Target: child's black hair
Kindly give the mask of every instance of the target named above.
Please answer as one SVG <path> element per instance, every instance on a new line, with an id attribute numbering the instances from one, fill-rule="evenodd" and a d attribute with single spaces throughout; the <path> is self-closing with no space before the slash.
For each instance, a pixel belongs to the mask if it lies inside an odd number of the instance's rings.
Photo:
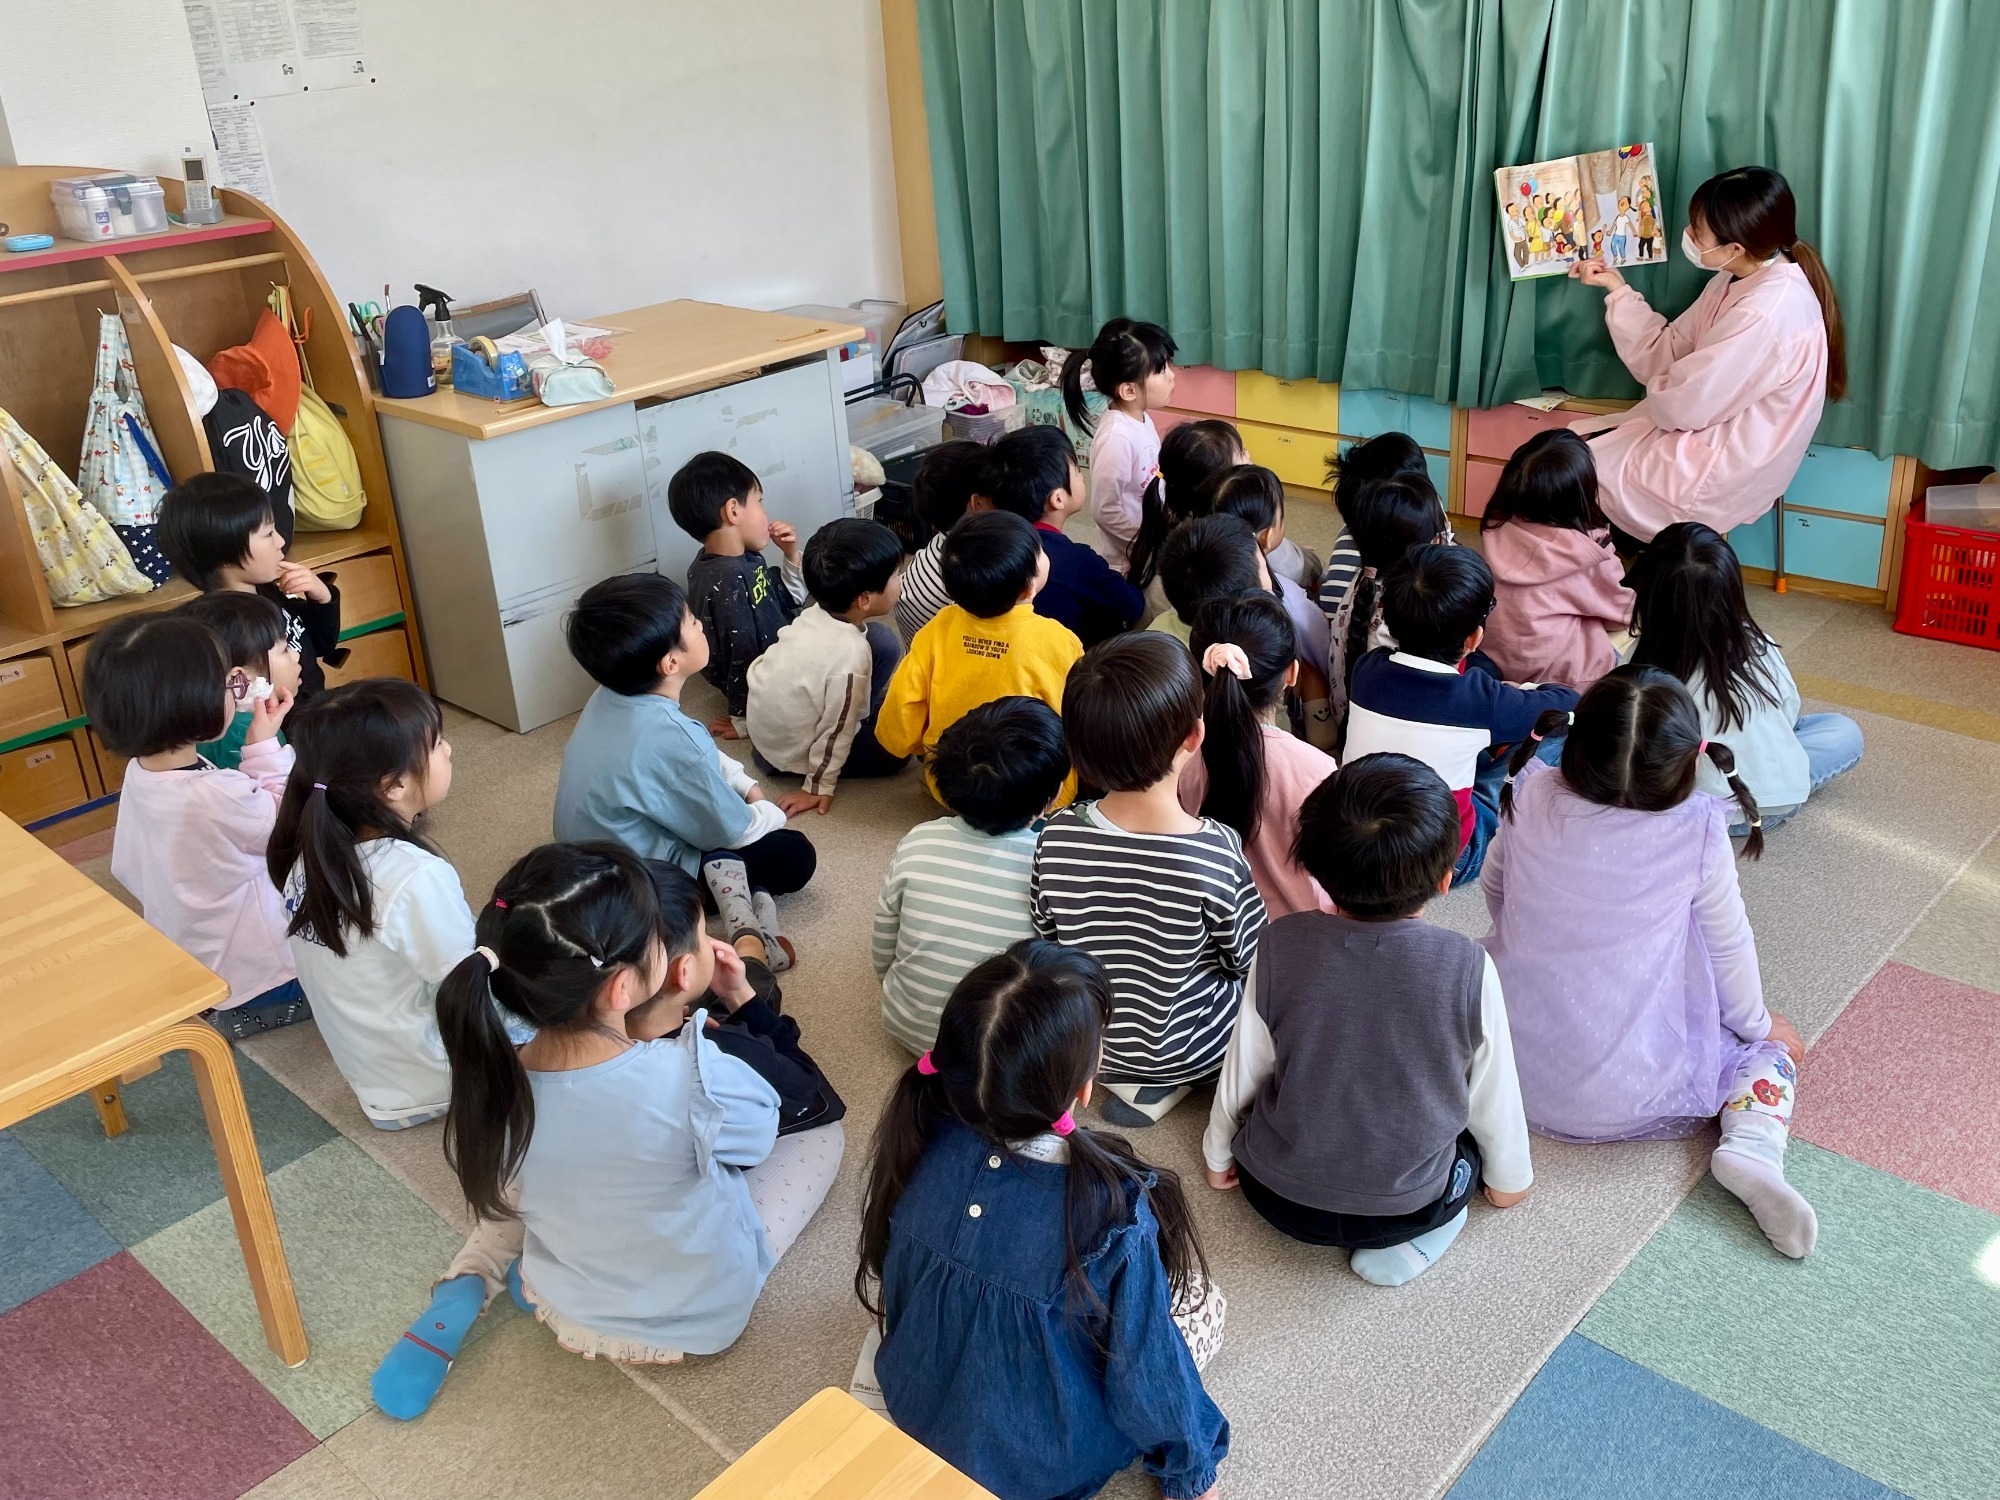
<path id="1" fill-rule="evenodd" d="M 1040 818 L 1062 787 L 1071 768 L 1063 724 L 1056 712 L 1038 698 L 1008 695 L 973 709 L 942 732 L 931 752 L 928 767 L 940 801 L 956 815 L 981 832 L 997 835 L 1018 831 Z"/>
<path id="2" fill-rule="evenodd" d="M 1205 514 L 1237 516 L 1259 535 L 1277 524 L 1285 512 L 1284 486 L 1274 471 L 1259 465 L 1242 463 L 1210 477 L 1202 508 Z"/>
<path id="3" fill-rule="evenodd" d="M 1254 532 L 1236 516 L 1200 516 L 1174 529 L 1162 551 L 1159 577 L 1168 601 L 1182 621 L 1190 623 L 1201 605 L 1215 599 L 1233 598 L 1246 593 L 1266 591 L 1262 551 Z"/>
<path id="4" fill-rule="evenodd" d="M 825 611 L 839 616 L 852 607 L 862 593 L 883 591 L 905 560 L 901 541 L 889 527 L 871 519 L 848 517 L 826 523 L 814 533 L 805 546 L 800 570 L 810 595 Z"/>
<path id="5" fill-rule="evenodd" d="M 911 482 L 912 501 L 917 518 L 925 528 L 919 548 L 940 534 L 947 533 L 963 516 L 983 477 L 987 460 L 987 445 L 968 440 L 953 440 L 928 450 Z"/>
<path id="6" fill-rule="evenodd" d="M 1291 854 L 1344 914 L 1369 921 L 1412 916 L 1437 896 L 1460 853 L 1462 835 L 1458 805 L 1446 783 L 1430 766 L 1407 755 L 1381 751 L 1346 763 L 1302 802 Z"/>
<path id="7" fill-rule="evenodd" d="M 695 879 L 669 860 L 643 858 L 641 862 L 655 893 L 659 916 L 659 934 L 666 956 L 671 960 L 694 952 L 697 944 L 707 939 L 702 890 Z"/>
<path id="8" fill-rule="evenodd" d="M 1252 593 L 1235 599 L 1211 601 L 1197 610 L 1189 646 L 1194 660 L 1202 664 L 1210 645 L 1229 644 L 1243 651 L 1251 675 L 1244 681 L 1223 665 L 1210 672 L 1204 664 L 1206 733 L 1201 752 L 1208 778 L 1201 812 L 1233 827 L 1246 842 L 1254 838 L 1260 825 L 1265 776 L 1264 722 L 1284 691 L 1286 678 L 1298 655 L 1296 631 L 1283 604 L 1270 594 Z"/>
<path id="9" fill-rule="evenodd" d="M 1170 532 L 1180 523 L 1208 513 L 1205 507 L 1207 481 L 1215 474 L 1235 464 L 1244 451 L 1241 436 L 1231 423 L 1216 418 L 1177 424 L 1162 440 L 1159 459 L 1160 487 L 1148 486 L 1140 528 L 1130 550 L 1128 580 L 1143 590 L 1157 574 L 1161 550 Z"/>
<path id="10" fill-rule="evenodd" d="M 1776 646 L 1749 613 L 1739 561 L 1727 540 L 1704 524 L 1680 521 L 1661 530 L 1629 570 L 1625 583 L 1634 595 L 1632 626 L 1637 638 L 1631 660 L 1662 668 L 1691 686 L 1698 675 L 1716 707 L 1718 725 L 1723 731 L 1746 724 L 1758 697 L 1777 705 L 1782 697 L 1770 658 Z"/>
<path id="11" fill-rule="evenodd" d="M 997 618 L 1015 607 L 1036 576 L 1042 551 L 1039 537 L 1030 522 L 1003 510 L 965 515 L 947 536 L 940 560 L 943 585 L 952 601 L 979 618 Z"/>
<path id="12" fill-rule="evenodd" d="M 976 490 L 988 498 L 995 509 L 1018 515 L 1032 524 L 1042 521 L 1050 493 L 1069 489 L 1074 465 L 1074 446 L 1060 426 L 1033 423 L 1001 436 L 986 451 L 987 461 Z"/>
<path id="13" fill-rule="evenodd" d="M 171 489 L 161 502 L 156 525 L 156 543 L 177 572 L 204 593 L 219 586 L 221 569 L 240 565 L 248 555 L 251 538 L 274 516 L 268 495 L 249 479 L 237 474 L 210 472 L 193 475 Z"/>
<path id="14" fill-rule="evenodd" d="M 590 1025 L 594 1002 L 621 966 L 645 966 L 663 937 L 660 907 L 653 884 L 641 860 L 619 844 L 546 844 L 525 855 L 505 873 L 476 919 L 476 941 L 496 956 L 497 967 L 476 951 L 453 968 L 439 987 L 435 1003 L 439 1031 L 451 1068 L 451 1095 L 444 1126 L 443 1148 L 471 1211 L 483 1220 L 517 1217 L 505 1191 L 529 1149 L 535 1114 L 531 1086 L 501 1017 L 502 1010 L 546 1032 L 579 1029 Z"/>
<path id="15" fill-rule="evenodd" d="M 904 1070 L 877 1129 L 866 1185 L 855 1288 L 859 1300 L 879 1320 L 885 1316 L 879 1290 L 891 1239 L 893 1214 L 929 1147 L 952 1122 L 975 1131 L 988 1149 L 1012 1159 L 1017 1144 L 1043 1134 L 1074 1102 L 1097 1071 L 1102 1033 L 1112 1010 L 1111 984 L 1098 960 L 1081 950 L 1031 937 L 980 963 L 962 978 L 943 1008 L 927 1074 L 914 1064 Z M 1083 1265 L 1109 1232 L 1129 1221 L 1133 1199 L 1144 1196 L 1158 1226 L 1158 1248 L 1174 1301 L 1185 1297 L 1206 1278 L 1207 1265 L 1180 1178 L 1170 1169 L 1145 1163 L 1123 1138 L 1077 1124 L 1067 1139 L 1065 1255 L 1070 1308 L 1088 1321 L 1101 1345 L 1102 1309 Z"/>
<path id="16" fill-rule="evenodd" d="M 1622 664 L 1587 690 L 1573 712 L 1544 711 L 1530 737 L 1515 747 L 1499 797 L 1502 817 L 1513 818 L 1513 784 L 1544 738 L 1564 736 L 1560 765 L 1564 781 L 1579 795 L 1596 804 L 1656 813 L 1682 804 L 1696 790 L 1699 758 L 1704 756 L 1727 781 L 1750 832 L 1742 855 L 1759 859 L 1764 847 L 1761 812 L 1739 773 L 1729 745 L 1703 737 L 1699 710 L 1682 680 L 1666 670 L 1642 664 Z"/>
<path id="17" fill-rule="evenodd" d="M 1070 670 L 1064 687 L 1062 719 L 1078 778 L 1107 792 L 1138 791 L 1156 784 L 1169 773 L 1181 745 L 1201 720 L 1205 702 L 1200 673 L 1184 645 L 1162 632 L 1142 631 L 1117 636 L 1090 648 Z"/>
<path id="18" fill-rule="evenodd" d="M 668 506 L 674 522 L 698 542 L 723 526 L 723 509 L 731 501 L 746 502 L 753 491 L 761 488 L 755 472 L 732 455 L 712 450 L 694 454 L 668 481 Z"/>
<path id="19" fill-rule="evenodd" d="M 286 930 L 344 957 L 351 937 L 369 938 L 377 929 L 372 885 L 358 845 L 372 839 L 395 839 L 430 847 L 386 801 L 385 790 L 392 781 L 423 778 L 442 731 L 442 714 L 435 700 L 413 682 L 379 677 L 345 684 L 301 702 L 287 718 L 284 731 L 296 757 L 265 853 L 272 884 L 284 891 L 295 866 L 301 870 L 303 894 Z"/>
<path id="20" fill-rule="evenodd" d="M 1404 473 L 1369 482 L 1348 497 L 1343 514 L 1350 536 L 1360 555 L 1362 570 L 1354 585 L 1345 649 L 1345 669 L 1349 682 L 1360 657 L 1366 654 L 1385 573 L 1415 547 L 1437 541 L 1449 532 L 1449 519 L 1426 471 Z M 1370 442 L 1380 442 L 1403 434 L 1388 434 Z"/>
<path id="21" fill-rule="evenodd" d="M 585 590 L 565 623 L 566 640 L 572 656 L 593 680 L 617 693 L 632 696 L 650 691 L 662 681 L 659 664 L 668 653 L 682 648 L 688 611 L 685 591 L 677 581 L 657 573 L 634 573 L 605 579 Z"/>
<path id="22" fill-rule="evenodd" d="M 1428 459 L 1422 448 L 1407 433 L 1392 431 L 1348 446 L 1344 451 L 1329 455 L 1326 474 L 1336 508 L 1346 526 L 1354 526 L 1352 503 L 1367 487 L 1386 479 L 1420 476 L 1428 480 Z"/>
<path id="23" fill-rule="evenodd" d="M 1496 600 L 1492 571 L 1481 555 L 1470 547 L 1431 543 L 1416 547 L 1389 571 L 1383 583 L 1383 620 L 1402 651 L 1453 666 L 1466 656 L 1465 641 L 1487 621 Z"/>
<path id="24" fill-rule="evenodd" d="M 230 664 L 223 642 L 209 626 L 176 613 L 125 616 L 111 622 L 91 638 L 83 680 L 84 708 L 100 740 L 115 754 L 136 758 L 221 737 L 231 716 L 225 701 Z"/>
<path id="25" fill-rule="evenodd" d="M 1078 428 L 1089 432 L 1095 425 L 1081 382 L 1087 366 L 1096 390 L 1109 401 L 1116 400 L 1117 387 L 1128 382 L 1141 383 L 1169 367 L 1178 350 L 1168 331 L 1156 324 L 1120 317 L 1104 323 L 1087 351 L 1070 353 L 1063 363 L 1059 384 L 1067 413 Z"/>
<path id="26" fill-rule="evenodd" d="M 1588 532 L 1607 525 L 1598 501 L 1599 485 L 1592 451 L 1585 440 L 1565 427 L 1538 432 L 1516 450 L 1505 465 L 1481 520 L 1482 533 L 1513 519 L 1568 530 Z"/>
<path id="27" fill-rule="evenodd" d="M 287 638 L 287 618 L 278 605 L 261 594 L 236 590 L 218 590 L 203 594 L 181 606 L 175 613 L 208 626 L 222 642 L 231 668 L 239 668 L 266 679 L 270 674 L 270 653 Z"/>

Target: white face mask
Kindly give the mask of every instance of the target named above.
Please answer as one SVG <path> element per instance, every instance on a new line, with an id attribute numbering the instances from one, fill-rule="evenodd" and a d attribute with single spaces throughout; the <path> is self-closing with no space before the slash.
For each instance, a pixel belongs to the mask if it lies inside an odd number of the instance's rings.
<path id="1" fill-rule="evenodd" d="M 1700 269 L 1707 270 L 1718 269 L 1707 266 L 1704 257 L 1705 252 L 1701 250 L 1698 244 L 1693 238 L 1690 228 L 1684 227 L 1680 242 L 1684 258 Z"/>

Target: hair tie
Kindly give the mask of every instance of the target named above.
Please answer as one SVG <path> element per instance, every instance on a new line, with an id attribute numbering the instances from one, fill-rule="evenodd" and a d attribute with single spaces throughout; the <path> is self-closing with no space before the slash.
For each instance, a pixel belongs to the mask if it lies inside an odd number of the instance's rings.
<path id="1" fill-rule="evenodd" d="M 504 911 L 508 909 L 508 902 L 502 898 L 495 897 L 492 903 L 495 909 Z"/>
<path id="2" fill-rule="evenodd" d="M 1763 825 L 1763 819 L 1760 815 L 1752 820 L 1750 826 L 1754 830 L 1760 830 Z"/>
<path id="3" fill-rule="evenodd" d="M 1709 746 L 1710 742 L 1707 738 L 1702 738 L 1699 742 L 1696 752 L 1698 756 L 1706 753 Z"/>
<path id="4" fill-rule="evenodd" d="M 593 967 L 600 970 L 604 967 L 604 962 L 599 956 L 592 954 L 584 954 Z"/>
<path id="5" fill-rule="evenodd" d="M 1217 642 L 1211 644 L 1204 650 L 1200 665 L 1206 675 L 1213 676 L 1223 669 L 1240 680 L 1247 681 L 1251 676 L 1251 667 L 1247 655 L 1241 647 L 1229 642 Z"/>
<path id="6" fill-rule="evenodd" d="M 1571 711 L 1565 711 L 1565 726 L 1573 726 L 1575 722 L 1575 714 L 1573 710 Z"/>
<path id="7" fill-rule="evenodd" d="M 937 1076 L 938 1070 L 932 1059 L 931 1052 L 927 1050 L 918 1057 L 916 1064 L 917 1072 L 923 1076 Z"/>
<path id="8" fill-rule="evenodd" d="M 490 948 L 483 946 L 475 947 L 475 953 L 484 959 L 491 972 L 498 972 L 502 966 L 496 953 Z"/>
<path id="9" fill-rule="evenodd" d="M 1067 1109 L 1052 1123 L 1051 1130 L 1060 1137 L 1068 1137 L 1076 1128 L 1072 1112 Z"/>
<path id="10" fill-rule="evenodd" d="M 1544 736 L 1537 730 L 1531 729 L 1529 733 L 1529 739 L 1533 742 L 1539 742 L 1543 740 Z"/>
<path id="11" fill-rule="evenodd" d="M 317 781 L 312 783 L 312 790 L 318 791 L 324 793 L 327 789 L 326 783 Z"/>

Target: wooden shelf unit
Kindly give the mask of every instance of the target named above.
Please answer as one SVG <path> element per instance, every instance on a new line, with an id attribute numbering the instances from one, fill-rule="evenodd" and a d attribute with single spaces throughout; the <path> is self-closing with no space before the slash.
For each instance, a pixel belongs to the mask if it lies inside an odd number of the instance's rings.
<path id="1" fill-rule="evenodd" d="M 48 194 L 49 181 L 104 168 L 0 166 L 0 217 L 15 234 L 45 232 L 58 236 L 52 251 L 0 258 L 0 404 L 73 478 L 80 458 L 101 312 L 119 315 L 130 342 L 139 389 L 168 471 L 178 479 L 216 467 L 173 345 L 205 362 L 221 349 L 247 341 L 274 283 L 289 285 L 296 314 L 308 328 L 306 355 L 318 391 L 337 411 L 355 452 L 367 502 L 361 525 L 349 531 L 297 531 L 289 555 L 311 568 L 339 573 L 344 562 L 368 583 L 367 619 L 345 615 L 351 636 L 394 633 L 398 640 L 371 643 L 365 660 L 429 685 L 415 633 L 407 572 L 369 384 L 341 304 L 303 243 L 278 216 L 249 196 L 223 189 L 224 222 L 90 244 L 62 239 Z M 193 595 L 183 582 L 102 604 L 59 609 L 50 600 L 13 468 L 0 467 L 0 721 L 0 811 L 39 829 L 50 843 L 90 830 L 85 814 L 114 794 L 123 766 L 110 764 L 86 728 L 77 663 L 90 634 L 122 615 L 170 608 Z M 167 210 L 182 210 L 183 183 L 161 178 Z"/>

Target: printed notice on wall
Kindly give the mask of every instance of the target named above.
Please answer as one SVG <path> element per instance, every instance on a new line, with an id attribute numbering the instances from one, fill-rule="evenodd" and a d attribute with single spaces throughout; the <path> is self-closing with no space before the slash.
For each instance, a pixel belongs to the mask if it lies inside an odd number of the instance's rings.
<path id="1" fill-rule="evenodd" d="M 208 115 L 217 150 L 216 177 L 221 185 L 246 193 L 267 206 L 275 206 L 268 162 L 254 103 L 210 104 Z"/>
<path id="2" fill-rule="evenodd" d="M 359 0 L 182 0 L 206 101 L 210 104 L 241 102 L 317 89 L 349 87 L 372 81 L 363 55 Z"/>
<path id="3" fill-rule="evenodd" d="M 305 83 L 310 90 L 358 86 L 369 81 L 369 71 L 364 59 L 359 8 L 360 0 L 291 0 Z"/>

